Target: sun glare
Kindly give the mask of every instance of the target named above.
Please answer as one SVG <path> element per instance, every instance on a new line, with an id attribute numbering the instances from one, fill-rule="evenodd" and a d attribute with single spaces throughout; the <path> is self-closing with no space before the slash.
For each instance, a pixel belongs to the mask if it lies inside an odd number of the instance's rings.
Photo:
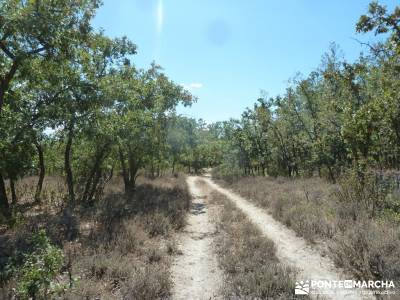
<path id="1" fill-rule="evenodd" d="M 157 9 L 157 33 L 160 34 L 161 34 L 163 25 L 163 0 L 158 0 Z"/>

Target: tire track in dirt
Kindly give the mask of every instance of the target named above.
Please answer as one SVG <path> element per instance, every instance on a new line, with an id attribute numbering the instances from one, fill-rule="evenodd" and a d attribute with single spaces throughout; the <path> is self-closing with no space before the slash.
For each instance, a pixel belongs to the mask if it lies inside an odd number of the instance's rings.
<path id="1" fill-rule="evenodd" d="M 200 186 L 198 181 L 199 177 L 188 177 L 187 182 L 192 198 L 191 209 L 188 218 L 188 223 L 183 234 L 180 238 L 178 247 L 182 255 L 178 255 L 175 260 L 172 267 L 172 276 L 174 284 L 172 292 L 172 298 L 181 300 L 194 299 L 192 300 L 215 299 L 220 299 L 219 293 L 222 282 L 222 272 L 218 266 L 218 262 L 213 250 L 213 235 L 215 231 L 215 225 L 211 222 L 208 210 L 207 196 L 207 192 Z"/>
<path id="2" fill-rule="evenodd" d="M 201 177 L 211 188 L 219 192 L 235 203 L 236 206 L 243 211 L 252 222 L 257 225 L 264 235 L 270 239 L 275 243 L 277 250 L 277 256 L 280 261 L 298 269 L 299 271 L 298 280 L 346 280 L 353 278 L 350 276 L 346 276 L 342 270 L 335 267 L 333 261 L 327 257 L 322 256 L 318 251 L 307 244 L 305 240 L 297 236 L 294 231 L 289 229 L 281 223 L 277 221 L 269 214 L 264 210 L 256 206 L 240 196 L 216 184 L 208 177 Z M 354 289 L 320 289 L 319 292 L 324 293 L 323 298 L 339 300 L 348 299 L 354 300 L 363 299 L 375 299 L 375 297 L 370 295 L 363 295 L 356 293 Z"/>

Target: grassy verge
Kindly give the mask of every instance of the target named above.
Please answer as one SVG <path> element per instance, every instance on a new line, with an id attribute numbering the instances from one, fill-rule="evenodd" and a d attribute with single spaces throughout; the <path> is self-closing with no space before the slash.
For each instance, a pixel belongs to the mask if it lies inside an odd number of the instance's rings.
<path id="1" fill-rule="evenodd" d="M 220 265 L 224 273 L 224 277 L 223 295 L 225 299 L 293 299 L 296 271 L 286 266 L 279 262 L 276 256 L 276 250 L 273 242 L 264 237 L 258 229 L 248 221 L 244 214 L 238 209 L 224 196 L 214 191 L 211 195 L 211 203 L 220 206 L 221 209 L 215 210 L 215 219 L 217 223 L 217 234 L 215 240 L 216 250 Z"/>
<path id="2" fill-rule="evenodd" d="M 47 210 L 26 210 L 16 225 L 1 236 L 0 249 L 0 299 L 7 299 L 27 299 L 33 288 L 38 298 L 87 299 L 158 299 L 170 297 L 171 283 L 169 270 L 175 251 L 174 234 L 185 225 L 185 216 L 189 205 L 190 197 L 187 190 L 184 175 L 177 178 L 160 178 L 153 181 L 140 179 L 135 195 L 131 198 L 127 198 L 122 195 L 119 181 L 113 182 L 106 190 L 104 197 L 92 207 L 83 207 L 73 216 L 57 212 L 52 213 Z M 60 249 L 60 264 L 49 268 L 47 256 L 47 249 Z M 44 231 L 47 238 L 45 246 L 40 248 L 35 241 Z M 34 263 L 27 267 L 27 261 L 31 256 Z M 46 275 L 45 280 L 35 280 Z M 46 198 L 43 202 L 52 200 Z M 46 274 L 40 273 L 44 269 Z M 43 208 L 47 206 L 44 202 Z"/>
<path id="3" fill-rule="evenodd" d="M 294 230 L 297 234 L 312 243 L 317 243 L 327 254 L 333 258 L 337 265 L 350 271 L 357 279 L 372 280 L 393 280 L 399 282 L 400 278 L 400 224 L 394 211 L 384 204 L 388 197 L 392 200 L 399 196 L 394 193 L 384 195 L 372 182 L 366 184 L 362 187 L 350 177 L 343 179 L 340 184 L 334 185 L 317 178 L 291 180 L 284 178 L 247 177 L 239 179 L 231 184 L 220 182 L 270 212 L 275 218 Z"/>

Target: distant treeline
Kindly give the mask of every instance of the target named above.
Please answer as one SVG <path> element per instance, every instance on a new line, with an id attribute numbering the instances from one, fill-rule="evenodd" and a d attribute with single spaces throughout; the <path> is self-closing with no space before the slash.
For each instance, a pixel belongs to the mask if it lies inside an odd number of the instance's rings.
<path id="1" fill-rule="evenodd" d="M 400 165 L 400 6 L 390 13 L 385 7 L 375 2 L 370 4 L 368 14 L 361 16 L 356 26 L 357 32 L 373 32 L 377 35 L 382 35 L 382 41 L 372 45 L 364 44 L 369 54 L 363 54 L 353 63 L 346 62 L 341 56 L 340 51 L 336 45 L 332 45 L 329 52 L 325 54 L 319 67 L 306 77 L 298 76 L 294 78 L 284 94 L 273 98 L 261 97 L 254 106 L 243 113 L 241 119 L 215 124 L 220 130 L 220 138 L 225 141 L 223 162 L 219 169 L 219 174 L 234 175 L 248 174 L 293 176 L 318 174 L 327 177 L 333 181 L 342 173 L 350 168 L 354 170 L 361 176 L 368 169 L 399 169 Z"/>

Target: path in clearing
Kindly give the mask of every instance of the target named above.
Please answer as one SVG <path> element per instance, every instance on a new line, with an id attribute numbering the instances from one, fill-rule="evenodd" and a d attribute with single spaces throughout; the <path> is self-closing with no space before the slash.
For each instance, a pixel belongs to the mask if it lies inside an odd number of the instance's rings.
<path id="1" fill-rule="evenodd" d="M 172 273 L 174 285 L 172 293 L 174 299 L 191 300 L 216 299 L 220 299 L 219 294 L 220 288 L 222 284 L 222 272 L 219 268 L 217 259 L 213 251 L 212 241 L 215 230 L 215 226 L 210 220 L 208 209 L 207 196 L 206 192 L 199 186 L 198 177 L 188 177 L 187 182 L 188 186 L 193 198 L 190 213 L 188 217 L 188 223 L 180 239 L 179 248 L 183 255 L 178 255 L 172 267 Z"/>
<path id="2" fill-rule="evenodd" d="M 333 262 L 327 257 L 323 257 L 318 251 L 307 244 L 305 240 L 299 237 L 291 230 L 276 220 L 264 210 L 254 205 L 245 199 L 213 182 L 210 178 L 201 177 L 209 186 L 222 194 L 235 203 L 238 208 L 242 210 L 253 223 L 257 225 L 264 235 L 270 239 L 275 243 L 277 250 L 277 256 L 280 261 L 296 268 L 299 270 L 298 280 L 340 280 L 353 279 L 350 277 L 346 277 L 342 270 L 335 267 Z M 363 295 L 356 293 L 355 289 L 321 289 L 320 292 L 325 293 L 324 298 L 329 299 L 341 300 L 346 299 L 375 299 L 375 297 L 368 295 Z M 193 187 L 193 181 L 196 179 L 192 177 L 190 179 Z M 196 189 L 196 193 L 201 193 Z"/>

